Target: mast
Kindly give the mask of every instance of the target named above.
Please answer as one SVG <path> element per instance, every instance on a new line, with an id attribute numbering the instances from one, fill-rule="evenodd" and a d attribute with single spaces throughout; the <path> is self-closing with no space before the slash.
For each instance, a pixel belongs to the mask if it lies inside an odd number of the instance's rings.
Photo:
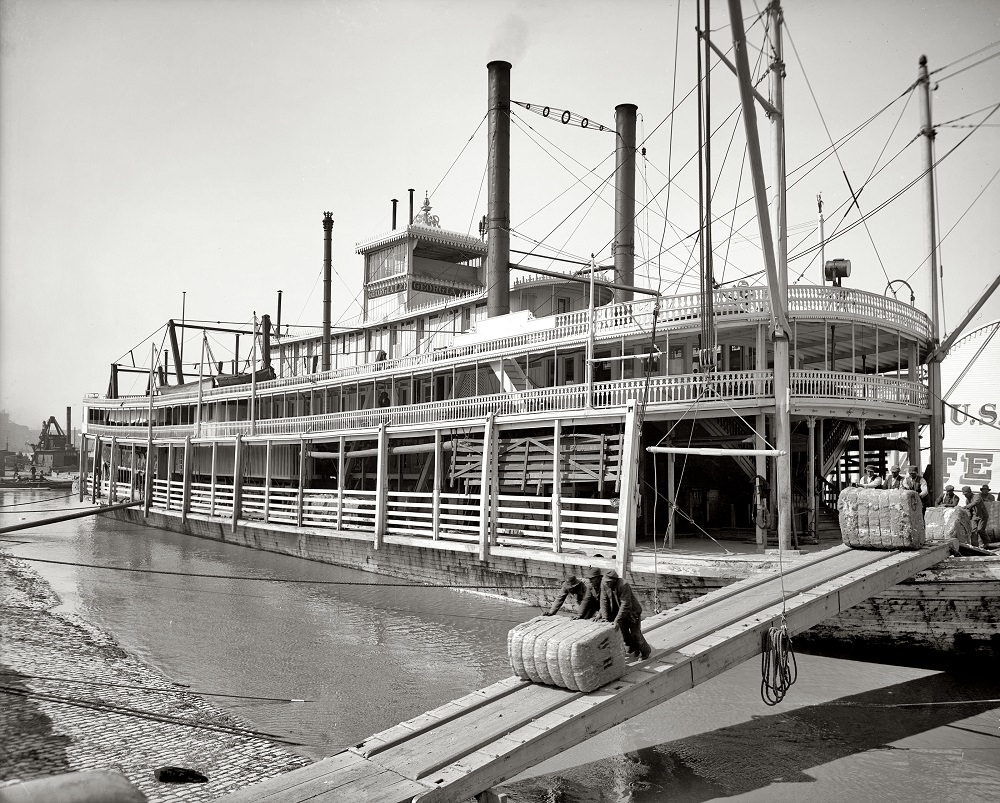
<path id="1" fill-rule="evenodd" d="M 941 361 L 943 354 L 936 350 L 940 338 L 939 323 L 939 275 L 935 205 L 934 143 L 935 133 L 932 122 L 930 88 L 926 56 L 922 55 L 919 60 L 918 83 L 922 88 L 923 100 L 921 110 L 922 124 L 920 133 L 925 139 L 925 156 L 926 172 L 929 254 L 930 263 L 931 327 L 932 354 L 928 360 L 928 383 L 930 410 L 929 494 L 936 495 L 941 487 L 943 467 L 944 405 L 941 393 Z M 919 449 L 917 444 L 911 444 L 911 460 L 919 466 Z"/>
<path id="2" fill-rule="evenodd" d="M 785 273 L 785 264 L 776 264 L 767 199 L 767 191 L 764 179 L 752 81 L 750 74 L 740 0 L 728 0 L 742 108 L 745 125 L 756 209 L 769 290 L 771 313 L 771 335 L 774 349 L 775 445 L 780 454 L 776 457 L 775 486 L 777 500 L 779 549 L 789 549 L 791 545 L 791 509 L 789 381 L 789 343 L 785 296 L 777 273 Z M 773 1 L 767 11 L 772 16 L 771 36 L 780 38 L 778 27 L 781 17 L 780 5 Z M 775 124 L 783 125 L 783 109 L 775 107 L 771 117 Z M 783 68 L 774 71 L 779 82 L 783 77 Z M 783 184 L 785 176 L 779 175 L 777 180 Z M 785 229 L 779 223 L 779 232 Z"/>

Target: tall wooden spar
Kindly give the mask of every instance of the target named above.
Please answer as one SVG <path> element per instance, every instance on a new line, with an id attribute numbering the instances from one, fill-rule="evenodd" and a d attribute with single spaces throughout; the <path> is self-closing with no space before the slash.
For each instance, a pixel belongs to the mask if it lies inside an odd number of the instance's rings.
<path id="1" fill-rule="evenodd" d="M 778 543 L 780 549 L 790 549 L 791 543 L 790 406 L 790 350 L 785 277 L 786 269 L 783 241 L 785 229 L 783 189 L 778 191 L 776 210 L 780 261 L 776 259 L 769 214 L 754 100 L 755 95 L 748 60 L 740 0 L 728 0 L 733 37 L 736 69 L 744 118 L 756 209 L 771 304 L 771 336 L 774 354 L 774 411 L 776 459 L 775 484 L 777 507 Z M 771 38 L 776 58 L 771 79 L 779 84 L 783 79 L 783 66 L 780 61 L 780 29 L 781 9 L 777 2 L 772 2 L 767 12 L 771 15 Z M 771 106 L 768 110 L 774 124 L 783 132 L 783 109 Z M 781 172 L 775 182 L 783 188 L 785 178 Z M 781 93 L 775 92 L 774 96 L 780 103 Z M 780 138 L 782 155 L 784 150 L 782 133 Z M 775 167 L 780 170 L 784 158 Z"/>

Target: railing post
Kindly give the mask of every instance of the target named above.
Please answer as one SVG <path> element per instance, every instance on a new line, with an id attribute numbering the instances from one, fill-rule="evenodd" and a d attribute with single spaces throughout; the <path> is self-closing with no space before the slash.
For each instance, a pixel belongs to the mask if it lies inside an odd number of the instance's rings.
<path id="1" fill-rule="evenodd" d="M 168 512 L 171 508 L 172 484 L 172 476 L 174 464 L 174 446 L 171 442 L 168 446 L 168 460 L 167 475 L 166 498 L 166 503 L 165 508 Z"/>
<path id="2" fill-rule="evenodd" d="M 82 503 L 85 496 L 85 488 L 87 480 L 88 435 L 84 434 L 81 439 L 81 445 L 79 455 L 79 478 L 78 501 Z"/>
<path id="3" fill-rule="evenodd" d="M 494 418 L 492 413 L 487 415 L 484 430 L 480 484 L 481 489 L 480 512 L 479 560 L 484 561 L 489 560 L 491 527 L 490 514 L 490 495 L 491 487 L 490 476 L 492 445 L 494 438 Z"/>
<path id="4" fill-rule="evenodd" d="M 638 485 L 639 429 L 637 425 L 637 413 L 635 400 L 629 400 L 627 407 L 624 425 L 623 449 L 618 518 L 616 536 L 616 569 L 623 577 L 629 563 L 630 553 L 635 541 L 636 513 L 639 501 Z"/>
<path id="5" fill-rule="evenodd" d="M 233 488 L 233 505 L 231 530 L 235 535 L 238 520 L 241 514 L 242 468 L 242 447 L 243 443 L 241 434 L 237 433 L 235 442 L 234 461 Z"/>
<path id="6" fill-rule="evenodd" d="M 135 489 L 136 467 L 137 458 L 136 455 L 136 446 L 134 442 L 131 445 L 129 474 L 130 480 L 129 484 L 130 488 L 129 497 L 130 501 L 135 500 L 136 487 Z"/>
<path id="7" fill-rule="evenodd" d="M 440 533 L 441 491 L 443 475 L 442 454 L 442 438 L 440 429 L 435 429 L 434 462 L 434 470 L 432 494 L 432 540 L 439 540 Z"/>
<path id="8" fill-rule="evenodd" d="M 271 439 L 265 440 L 265 466 L 264 489 L 263 514 L 265 523 L 269 521 L 269 511 L 271 476 Z"/>
<path id="9" fill-rule="evenodd" d="M 153 491 L 154 463 L 154 457 L 156 447 L 150 437 L 147 441 L 147 447 L 144 476 L 144 503 L 143 505 L 144 517 L 148 518 L 149 513 L 152 502 Z"/>
<path id="10" fill-rule="evenodd" d="M 809 497 L 809 520 L 808 529 L 812 539 L 818 539 L 817 505 L 816 498 L 816 476 L 817 472 L 815 430 L 816 416 L 809 416 L 807 420 L 808 430 L 807 458 L 808 470 L 808 477 L 807 490 Z"/>
<path id="11" fill-rule="evenodd" d="M 192 471 L 191 436 L 187 435 L 185 439 L 184 447 L 183 466 L 182 505 L 181 514 L 182 520 L 182 524 L 186 524 L 190 508 L 191 492 L 191 475 Z"/>
<path id="12" fill-rule="evenodd" d="M 378 550 L 383 547 L 385 534 L 388 502 L 388 438 L 386 424 L 380 424 L 378 432 L 378 455 L 376 463 L 376 480 L 374 542 L 374 549 Z"/>
<path id="13" fill-rule="evenodd" d="M 551 518 L 553 542 L 553 552 L 561 553 L 561 421 L 557 418 L 553 424 L 553 477 L 551 501 Z"/>
<path id="14" fill-rule="evenodd" d="M 215 512 L 215 505 L 217 474 L 217 443 L 214 439 L 212 442 L 211 465 L 210 495 L 209 502 L 209 516 L 214 518 Z"/>
<path id="15" fill-rule="evenodd" d="M 339 436 L 338 455 L 338 476 L 337 480 L 338 488 L 337 521 L 337 530 L 342 531 L 345 485 L 346 478 L 344 473 L 346 462 L 344 452 L 345 444 L 345 440 L 344 436 Z"/>
<path id="16" fill-rule="evenodd" d="M 299 528 L 303 525 L 304 507 L 305 473 L 307 443 L 303 435 L 300 439 L 299 467 L 298 474 L 298 490 L 296 512 L 296 523 Z"/>

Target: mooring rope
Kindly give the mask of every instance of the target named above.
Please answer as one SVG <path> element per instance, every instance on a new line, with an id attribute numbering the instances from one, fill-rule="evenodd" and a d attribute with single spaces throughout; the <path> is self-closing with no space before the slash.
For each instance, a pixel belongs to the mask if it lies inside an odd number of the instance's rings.
<path id="1" fill-rule="evenodd" d="M 790 687 L 797 680 L 797 665 L 792 645 L 791 637 L 788 633 L 784 612 L 782 613 L 781 624 L 777 627 L 771 627 L 763 634 L 761 696 L 766 705 L 773 706 L 781 702 Z"/>

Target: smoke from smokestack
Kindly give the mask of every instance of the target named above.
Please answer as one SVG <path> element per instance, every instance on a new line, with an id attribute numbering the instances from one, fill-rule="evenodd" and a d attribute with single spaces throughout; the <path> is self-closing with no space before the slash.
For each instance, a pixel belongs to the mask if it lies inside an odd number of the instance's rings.
<path id="1" fill-rule="evenodd" d="M 488 61 L 503 60 L 516 64 L 523 56 L 527 49 L 528 39 L 528 26 L 524 19 L 514 14 L 508 14 L 496 29 L 495 35 L 488 52 Z"/>

